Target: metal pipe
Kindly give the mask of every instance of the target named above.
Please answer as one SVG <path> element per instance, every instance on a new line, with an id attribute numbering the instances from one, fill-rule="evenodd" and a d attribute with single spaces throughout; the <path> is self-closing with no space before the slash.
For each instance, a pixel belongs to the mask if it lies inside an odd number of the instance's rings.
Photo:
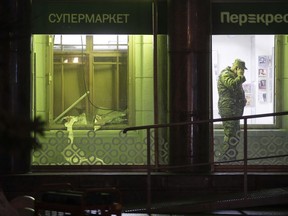
<path id="1" fill-rule="evenodd" d="M 151 151 L 150 153 L 151 147 L 151 143 L 150 139 L 151 137 L 150 130 L 148 127 L 147 132 L 147 212 L 150 213 L 151 209 Z"/>
<path id="2" fill-rule="evenodd" d="M 243 157 L 244 165 L 244 171 L 243 175 L 244 187 L 243 186 L 244 194 L 244 199 L 247 200 L 248 188 L 248 160 L 253 160 L 269 158 L 280 157 L 286 157 L 287 155 L 283 155 L 264 157 L 248 159 L 248 141 L 247 137 L 248 133 L 247 132 L 248 128 L 247 124 L 247 120 L 251 118 L 256 118 L 273 116 L 277 116 L 288 115 L 288 111 L 283 111 L 285 112 L 280 112 L 263 114 L 244 116 L 234 117 L 228 118 L 212 119 L 197 121 L 185 122 L 165 124 L 140 126 L 125 128 L 122 133 L 126 133 L 129 131 L 137 130 L 141 130 L 145 129 L 147 132 L 147 204 L 146 211 L 150 216 L 151 210 L 151 153 L 151 132 L 150 130 L 154 128 L 158 128 L 173 127 L 181 125 L 187 125 L 198 124 L 207 122 L 211 123 L 215 122 L 233 120 L 237 120 L 244 119 L 244 145 L 243 143 L 244 148 L 243 153 L 244 151 L 244 159 Z M 166 169 L 179 169 L 187 167 L 201 166 L 205 166 L 208 164 L 214 164 L 212 163 L 199 163 L 197 164 L 190 164 L 186 166 L 185 165 L 177 166 L 170 166 L 166 167 Z M 228 161 L 226 162 L 216 162 L 219 163 L 228 163 L 232 161 Z M 160 168 L 165 169 L 164 165 Z"/>
<path id="3" fill-rule="evenodd" d="M 288 111 L 282 111 L 284 112 L 266 113 L 265 114 L 249 115 L 236 117 L 222 118 L 213 119 L 201 120 L 185 122 L 172 123 L 166 124 L 161 124 L 138 126 L 132 127 L 128 127 L 123 130 L 123 133 L 127 133 L 129 131 L 137 130 L 141 130 L 149 128 L 159 128 L 172 127 L 184 125 L 188 125 L 204 123 L 210 123 L 226 121 L 233 120 L 248 119 L 255 118 L 259 118 L 273 116 L 277 116 L 288 115 Z"/>
<path id="4" fill-rule="evenodd" d="M 243 149 L 244 155 L 244 198 L 247 199 L 248 184 L 247 179 L 247 172 L 248 168 L 247 165 L 248 152 L 247 145 L 247 118 L 244 118 L 244 151 Z"/>
<path id="5" fill-rule="evenodd" d="M 153 9 L 153 68 L 154 80 L 153 84 L 154 92 L 154 123 L 156 124 L 160 123 L 158 121 L 159 116 L 158 97 L 158 43 L 157 39 L 158 29 L 158 4 L 157 0 L 154 0 Z M 156 128 L 154 132 L 155 153 L 155 164 L 157 168 L 159 163 L 158 156 L 158 131 Z"/>
<path id="6" fill-rule="evenodd" d="M 56 122 L 61 118 L 74 107 L 81 101 L 89 94 L 89 91 L 88 91 L 83 95 L 70 106 L 57 117 L 55 118 L 53 122 Z"/>

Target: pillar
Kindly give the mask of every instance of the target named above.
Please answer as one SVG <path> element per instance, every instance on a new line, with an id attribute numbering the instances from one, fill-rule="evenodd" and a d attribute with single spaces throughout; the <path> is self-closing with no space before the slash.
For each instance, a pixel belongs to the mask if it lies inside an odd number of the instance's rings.
<path id="1" fill-rule="evenodd" d="M 31 46 L 30 19 L 31 4 L 29 0 L 3 0 L 1 3 L 1 10 L 3 10 L 1 14 L 4 18 L 1 23 L 0 60 L 1 69 L 0 74 L 1 78 L 0 99 L 2 109 L 12 112 L 16 115 L 26 116 L 30 119 L 30 88 L 31 60 L 30 56 Z"/>
<path id="2" fill-rule="evenodd" d="M 1 22 L 0 41 L 0 111 L 9 116 L 12 127 L 14 129 L 16 124 L 20 124 L 22 119 L 29 120 L 30 118 L 30 98 L 31 60 L 30 51 L 31 44 L 30 21 L 30 11 L 31 9 L 30 0 L 1 0 L 0 5 Z M 10 173 L 25 172 L 29 171 L 31 164 L 31 149 L 29 148 L 5 148 L 4 145 L 0 145 L 0 173 Z M 19 132 L 19 135 L 23 136 L 23 133 L 27 133 L 27 137 L 31 135 L 29 130 L 24 130 Z M 10 141 L 5 139 L 0 141 L 1 142 L 8 142 Z M 20 139 L 16 141 L 21 142 Z M 23 125 L 24 128 L 27 125 Z"/>
<path id="3" fill-rule="evenodd" d="M 171 78 L 170 85 L 170 123 L 185 122 L 209 119 L 209 111 L 210 71 L 211 59 L 210 55 L 211 51 L 210 14 L 210 0 L 171 0 L 169 3 L 169 19 L 170 67 Z M 170 165 L 183 165 L 209 163 L 209 139 L 210 135 L 209 130 L 209 123 L 189 126 L 178 126 L 170 129 Z M 194 171 L 208 171 L 210 166 L 196 166 L 191 169 Z"/>

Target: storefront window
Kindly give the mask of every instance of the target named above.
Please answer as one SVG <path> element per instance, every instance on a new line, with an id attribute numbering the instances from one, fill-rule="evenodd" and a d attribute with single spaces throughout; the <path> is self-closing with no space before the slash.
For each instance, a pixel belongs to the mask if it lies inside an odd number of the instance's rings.
<path id="1" fill-rule="evenodd" d="M 128 72 L 127 64 L 128 58 L 128 36 L 108 35 L 91 36 L 87 35 L 54 35 L 53 56 L 53 63 L 51 92 L 52 92 L 51 98 L 53 117 L 50 122 L 51 127 L 59 125 L 65 125 L 77 127 L 84 129 L 92 128 L 97 129 L 111 125 L 121 125 L 128 123 L 127 108 L 127 102 L 128 84 L 127 86 Z M 126 49 L 122 49 L 125 45 Z"/>
<path id="2" fill-rule="evenodd" d="M 287 73 L 285 61 L 287 54 L 286 35 L 213 35 L 213 48 L 212 55 L 213 63 L 212 68 L 213 76 L 213 112 L 214 118 L 220 118 L 218 107 L 218 100 L 219 96 L 217 88 L 217 83 L 220 72 L 228 66 L 232 66 L 235 59 L 240 59 L 244 61 L 247 68 L 245 72 L 246 81 L 242 84 L 247 102 L 243 114 L 247 116 L 252 115 L 272 113 L 287 110 L 287 104 L 285 100 L 285 77 Z M 286 144 L 287 134 L 285 130 L 287 127 L 285 116 L 275 117 L 252 118 L 247 121 L 248 130 L 247 133 L 247 148 L 248 165 L 280 165 L 287 164 L 286 157 L 282 157 L 287 153 L 287 148 Z M 222 122 L 214 123 L 214 161 L 218 162 L 237 161 L 230 163 L 234 165 L 243 165 L 244 153 L 244 138 L 243 121 L 240 121 L 242 128 L 236 129 L 233 122 L 226 123 L 226 127 Z"/>
<path id="3" fill-rule="evenodd" d="M 147 155 L 146 132 L 141 132 L 125 134 L 121 133 L 123 129 L 129 126 L 154 124 L 154 96 L 153 89 L 154 85 L 153 68 L 153 35 L 33 35 L 33 95 L 32 99 L 33 115 L 42 117 L 47 123 L 47 129 L 44 137 L 40 140 L 43 145 L 42 149 L 34 153 L 33 165 L 145 165 L 147 161 Z M 163 64 L 159 65 L 158 72 L 162 77 L 167 76 L 167 36 L 159 36 L 159 59 Z M 160 162 L 167 164 L 168 158 L 167 137 L 160 137 L 163 141 L 161 148 L 164 152 Z M 165 99 L 165 93 L 157 95 Z"/>
<path id="4" fill-rule="evenodd" d="M 213 75 L 213 114 L 214 118 L 220 118 L 218 107 L 218 99 L 219 97 L 217 87 L 217 82 L 220 72 L 228 66 L 232 66 L 235 59 L 240 59 L 245 61 L 247 69 L 245 73 L 246 80 L 243 85 L 247 102 L 244 111 L 244 115 L 254 115 L 258 114 L 271 113 L 275 112 L 275 87 L 274 56 L 274 35 L 214 35 L 212 41 L 212 57 L 213 61 L 212 65 Z M 271 125 L 275 124 L 275 120 L 272 116 L 271 118 L 257 118 L 249 120 L 249 126 L 256 125 Z"/>

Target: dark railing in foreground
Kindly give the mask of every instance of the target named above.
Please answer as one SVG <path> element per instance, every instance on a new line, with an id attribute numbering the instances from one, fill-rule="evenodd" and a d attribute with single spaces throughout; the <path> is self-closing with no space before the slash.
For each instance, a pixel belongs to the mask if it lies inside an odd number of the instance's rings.
<path id="1" fill-rule="evenodd" d="M 167 166 L 168 169 L 176 169 L 186 167 L 202 166 L 207 165 L 226 163 L 236 162 L 243 161 L 243 173 L 244 181 L 243 189 L 244 199 L 248 198 L 247 197 L 247 190 L 248 184 L 247 186 L 248 160 L 255 160 L 272 158 L 279 157 L 284 157 L 288 156 L 288 155 L 282 155 L 253 158 L 249 159 L 248 156 L 247 129 L 248 131 L 247 122 L 248 119 L 261 118 L 274 116 L 273 117 L 279 116 L 288 115 L 288 111 L 280 112 L 263 114 L 253 115 L 248 115 L 239 117 L 223 118 L 205 120 L 201 120 L 188 122 L 173 123 L 165 124 L 149 125 L 130 127 L 124 129 L 122 133 L 126 133 L 129 131 L 146 130 L 147 136 L 147 206 L 146 208 L 147 212 L 151 212 L 151 173 L 153 168 L 151 165 L 151 130 L 154 129 L 165 128 L 169 128 L 178 126 L 193 125 L 197 124 L 221 122 L 225 121 L 236 120 L 244 120 L 243 127 L 244 136 L 243 145 L 243 152 L 244 156 L 242 160 L 238 160 L 218 162 L 214 162 L 197 164 L 193 164 L 185 166 Z M 155 154 L 155 162 L 159 161 L 158 160 L 158 156 L 159 155 Z M 155 145 L 155 151 L 157 150 L 158 146 Z M 154 165 L 158 168 L 158 163 Z"/>

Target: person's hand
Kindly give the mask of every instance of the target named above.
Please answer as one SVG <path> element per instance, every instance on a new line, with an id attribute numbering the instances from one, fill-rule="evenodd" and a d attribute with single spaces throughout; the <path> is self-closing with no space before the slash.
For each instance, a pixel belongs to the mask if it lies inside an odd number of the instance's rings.
<path id="1" fill-rule="evenodd" d="M 243 76 L 244 74 L 244 70 L 239 68 L 237 70 L 237 76 Z"/>

